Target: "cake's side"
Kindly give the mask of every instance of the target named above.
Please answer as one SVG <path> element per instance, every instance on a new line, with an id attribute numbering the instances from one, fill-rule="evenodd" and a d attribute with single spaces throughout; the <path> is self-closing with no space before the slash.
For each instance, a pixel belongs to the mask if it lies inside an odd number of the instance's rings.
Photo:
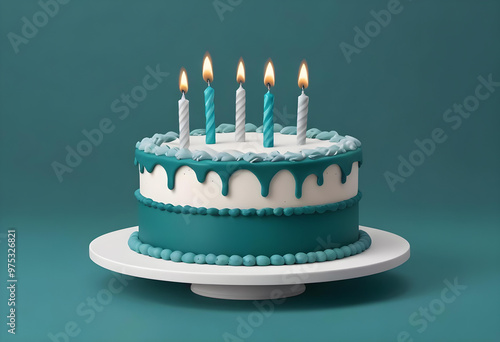
<path id="1" fill-rule="evenodd" d="M 287 128 L 276 134 L 277 149 L 269 151 L 256 148 L 260 135 L 247 133 L 248 142 L 235 144 L 230 133 L 217 133 L 218 144 L 208 146 L 194 141 L 191 151 L 175 148 L 176 136 L 157 135 L 149 140 L 144 140 L 136 146 L 135 161 L 140 171 L 140 189 L 135 193 L 139 203 L 139 232 L 131 237 L 129 246 L 137 252 L 176 261 L 238 265 L 252 265 L 251 261 L 238 263 L 245 257 L 256 260 L 255 265 L 310 262 L 330 260 L 358 253 L 369 247 L 369 239 L 359 234 L 358 203 L 361 196 L 358 190 L 358 169 L 362 161 L 360 143 L 356 139 L 341 137 L 335 132 L 308 131 L 310 149 L 298 150 L 294 138 L 290 139 L 293 129 Z M 329 252 L 335 249 L 344 249 L 344 254 Z M 322 134 L 323 140 L 311 138 L 313 134 L 317 136 Z M 221 258 L 211 260 L 213 255 Z"/>

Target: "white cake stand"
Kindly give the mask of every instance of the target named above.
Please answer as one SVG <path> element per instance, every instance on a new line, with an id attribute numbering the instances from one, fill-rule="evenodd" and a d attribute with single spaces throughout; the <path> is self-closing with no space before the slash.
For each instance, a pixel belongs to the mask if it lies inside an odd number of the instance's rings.
<path id="1" fill-rule="evenodd" d="M 369 249 L 357 255 L 338 260 L 317 263 L 259 267 L 204 265 L 181 263 L 173 262 L 142 255 L 131 250 L 127 244 L 130 234 L 138 229 L 137 226 L 112 232 L 101 236 L 92 241 L 89 246 L 89 252 L 91 260 L 100 266 L 115 272 L 142 278 L 185 283 L 191 283 L 191 290 L 198 295 L 222 299 L 249 300 L 275 299 L 299 295 L 305 291 L 305 284 L 341 280 L 366 276 L 390 270 L 402 264 L 410 258 L 410 245 L 404 238 L 382 230 L 360 226 L 360 228 L 368 233 L 373 241 Z"/>

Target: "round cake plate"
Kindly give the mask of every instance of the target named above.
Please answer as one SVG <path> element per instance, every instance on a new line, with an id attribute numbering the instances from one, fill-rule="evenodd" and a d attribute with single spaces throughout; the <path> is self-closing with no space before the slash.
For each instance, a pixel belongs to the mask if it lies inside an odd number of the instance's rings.
<path id="1" fill-rule="evenodd" d="M 284 298 L 299 295 L 305 291 L 305 284 L 340 280 L 361 277 L 383 272 L 394 268 L 402 264 L 410 258 L 410 245 L 405 239 L 395 234 L 378 229 L 360 226 L 360 228 L 368 233 L 372 240 L 371 247 L 360 254 L 342 259 L 331 261 L 291 265 L 258 267 L 203 265 L 169 261 L 155 258 L 134 252 L 127 246 L 128 239 L 132 232 L 138 230 L 137 226 L 107 233 L 93 240 L 88 247 L 91 260 L 98 265 L 112 271 L 132 276 L 157 280 L 186 283 L 190 283 L 192 292 L 202 296 L 223 299 L 246 300 L 258 300 Z"/>

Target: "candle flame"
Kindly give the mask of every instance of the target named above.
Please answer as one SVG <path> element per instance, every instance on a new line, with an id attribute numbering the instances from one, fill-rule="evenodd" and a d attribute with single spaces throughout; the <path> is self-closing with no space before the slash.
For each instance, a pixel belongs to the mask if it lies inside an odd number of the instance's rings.
<path id="1" fill-rule="evenodd" d="M 298 84 L 299 88 L 304 88 L 304 89 L 308 87 L 308 68 L 307 63 L 304 59 L 301 63 L 301 65 L 299 71 L 298 80 Z"/>
<path id="2" fill-rule="evenodd" d="M 181 68 L 179 76 L 179 90 L 182 92 L 187 93 L 188 89 L 188 81 L 187 74 L 185 68 Z"/>
<path id="3" fill-rule="evenodd" d="M 264 84 L 271 87 L 274 86 L 275 82 L 274 68 L 273 63 L 271 59 L 269 59 L 267 63 L 267 64 L 264 77 Z"/>
<path id="4" fill-rule="evenodd" d="M 237 71 L 237 78 L 236 78 L 238 83 L 244 83 L 245 81 L 245 69 L 244 62 L 242 58 L 240 58 L 239 61 Z"/>
<path id="5" fill-rule="evenodd" d="M 206 51 L 204 58 L 203 66 L 203 70 L 202 75 L 203 73 L 203 79 L 207 82 L 212 82 L 213 80 L 213 73 L 212 62 L 210 54 L 207 52 Z"/>

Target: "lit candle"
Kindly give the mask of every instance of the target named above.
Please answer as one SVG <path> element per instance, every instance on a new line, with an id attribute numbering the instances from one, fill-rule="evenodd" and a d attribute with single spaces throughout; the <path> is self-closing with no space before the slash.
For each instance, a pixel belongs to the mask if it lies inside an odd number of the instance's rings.
<path id="1" fill-rule="evenodd" d="M 270 88 L 275 85 L 274 68 L 271 59 L 269 59 L 266 68 L 264 78 L 264 84 L 268 87 L 268 92 L 264 96 L 264 106 L 263 129 L 263 143 L 264 147 L 274 147 L 274 124 L 273 117 L 274 99 L 274 95 L 270 93 Z"/>
<path id="2" fill-rule="evenodd" d="M 305 60 L 303 60 L 300 67 L 299 71 L 298 80 L 298 85 L 302 90 L 302 94 L 298 97 L 297 118 L 297 143 L 300 145 L 304 145 L 306 141 L 307 119 L 308 113 L 308 109 L 309 97 L 304 93 L 304 89 L 308 87 L 308 71 L 307 64 Z"/>
<path id="3" fill-rule="evenodd" d="M 190 141 L 189 130 L 189 101 L 185 98 L 185 94 L 188 90 L 188 81 L 186 71 L 184 68 L 181 68 L 179 79 L 179 88 L 182 94 L 182 98 L 178 101 L 179 115 L 179 134 L 180 148 L 185 149 L 189 148 Z"/>
<path id="4" fill-rule="evenodd" d="M 203 69 L 203 78 L 207 83 L 207 87 L 204 92 L 205 105 L 206 127 L 206 144 L 215 144 L 215 126 L 214 103 L 214 89 L 209 85 L 213 80 L 213 73 L 211 57 L 207 51 L 204 58 Z"/>
<path id="5" fill-rule="evenodd" d="M 236 91 L 236 106 L 235 129 L 235 140 L 239 142 L 245 142 L 245 127 L 246 107 L 245 109 L 246 101 L 246 94 L 245 90 L 242 85 L 245 81 L 245 72 L 244 63 L 241 57 L 238 64 L 237 75 L 237 82 L 239 83 L 239 87 Z"/>

